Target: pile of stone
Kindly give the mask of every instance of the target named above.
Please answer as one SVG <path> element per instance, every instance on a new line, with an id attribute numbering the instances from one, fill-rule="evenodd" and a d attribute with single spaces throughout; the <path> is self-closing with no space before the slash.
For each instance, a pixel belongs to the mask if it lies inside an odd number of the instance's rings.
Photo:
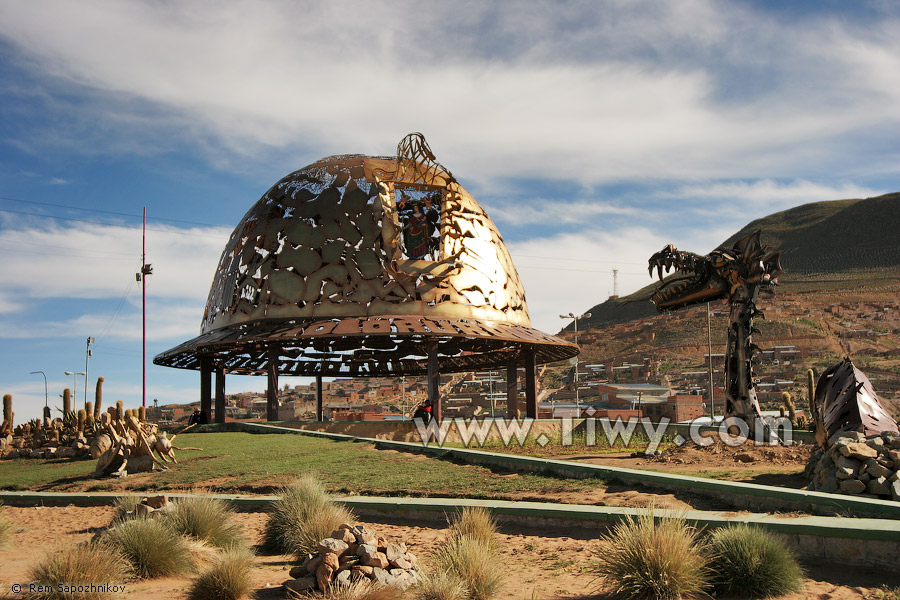
<path id="1" fill-rule="evenodd" d="M 160 517 L 173 510 L 176 506 L 170 502 L 167 495 L 159 495 L 143 498 L 135 507 L 132 511 L 128 511 L 122 516 L 126 519 L 136 517 Z"/>
<path id="2" fill-rule="evenodd" d="M 416 557 L 408 551 L 405 542 L 390 543 L 362 525 L 342 524 L 331 536 L 319 541 L 317 554 L 308 554 L 300 565 L 292 568 L 289 574 L 292 578 L 283 583 L 284 587 L 296 592 L 328 591 L 331 586 L 347 586 L 357 580 L 368 579 L 381 584 L 406 589 L 419 580 Z"/>
<path id="3" fill-rule="evenodd" d="M 71 458 L 88 457 L 90 453 L 90 444 L 83 431 L 68 431 L 63 428 L 61 420 L 57 419 L 42 426 L 30 423 L 17 427 L 15 432 L 0 437 L 0 457 L 5 459 L 26 458 L 46 459 L 53 458 Z"/>
<path id="4" fill-rule="evenodd" d="M 840 493 L 900 501 L 900 435 L 891 431 L 867 437 L 860 432 L 839 432 L 829 440 L 828 449 L 824 451 L 818 448 L 812 453 L 806 471 L 809 484 L 807 489 L 832 493 Z"/>

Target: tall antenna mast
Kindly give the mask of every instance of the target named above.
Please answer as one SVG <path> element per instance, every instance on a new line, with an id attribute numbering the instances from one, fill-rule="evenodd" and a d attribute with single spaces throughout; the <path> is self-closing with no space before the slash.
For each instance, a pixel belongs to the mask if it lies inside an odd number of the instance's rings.
<path id="1" fill-rule="evenodd" d="M 613 277 L 613 285 L 614 283 L 613 292 L 613 298 L 618 298 L 617 285 L 617 277 L 618 269 L 612 269 Z"/>
<path id="2" fill-rule="evenodd" d="M 141 270 L 136 276 L 137 281 L 142 284 L 142 406 L 146 409 L 146 296 L 147 278 L 153 271 L 151 265 L 146 263 L 146 206 L 143 210 L 142 229 L 142 263 Z"/>

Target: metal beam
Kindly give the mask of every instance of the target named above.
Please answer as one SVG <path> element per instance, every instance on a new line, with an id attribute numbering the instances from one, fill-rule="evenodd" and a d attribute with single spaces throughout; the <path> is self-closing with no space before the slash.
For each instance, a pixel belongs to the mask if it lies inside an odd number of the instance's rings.
<path id="1" fill-rule="evenodd" d="M 203 356 L 200 361 L 201 365 L 200 400 L 200 404 L 201 412 L 208 421 L 212 413 L 212 375 L 213 367 L 211 358 L 207 356 Z"/>
<path id="2" fill-rule="evenodd" d="M 278 390 L 278 353 L 277 348 L 270 345 L 267 349 L 268 358 L 267 377 L 268 382 L 267 391 L 267 421 L 278 421 L 278 402 L 277 398 Z"/>
<path id="3" fill-rule="evenodd" d="M 529 345 L 522 352 L 525 364 L 525 376 L 526 416 L 530 418 L 537 418 L 536 372 L 536 364 L 534 347 Z"/>
<path id="4" fill-rule="evenodd" d="M 315 418 L 317 422 L 323 422 L 323 398 L 322 375 L 318 374 L 316 377 L 316 401 Z"/>
<path id="5" fill-rule="evenodd" d="M 517 360 L 513 359 L 507 365 L 506 387 L 507 403 L 507 413 L 509 418 L 513 419 L 517 419 L 519 410 L 518 403 L 518 367 Z"/>
<path id="6" fill-rule="evenodd" d="M 438 362 L 438 345 L 434 342 L 428 343 L 427 354 L 427 385 L 429 402 L 432 407 L 432 418 L 440 422 L 442 419 L 442 403 L 440 393 L 439 380 L 440 376 Z"/>
<path id="7" fill-rule="evenodd" d="M 215 373 L 215 423 L 225 423 L 225 372 L 223 366 L 216 366 Z"/>

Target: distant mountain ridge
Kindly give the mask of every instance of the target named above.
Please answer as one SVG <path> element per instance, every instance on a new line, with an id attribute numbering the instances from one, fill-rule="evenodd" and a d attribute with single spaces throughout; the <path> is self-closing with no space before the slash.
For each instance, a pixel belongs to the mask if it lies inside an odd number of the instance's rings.
<path id="1" fill-rule="evenodd" d="M 900 193 L 890 193 L 878 197 L 809 203 L 753 220 L 718 246 L 730 249 L 737 240 L 760 229 L 762 243 L 769 248 L 782 251 L 781 263 L 785 271 L 778 281 L 787 289 L 811 289 L 818 285 L 834 286 L 835 282 L 848 285 L 863 285 L 885 277 L 900 281 Z M 647 300 L 639 300 L 648 296 L 653 286 L 648 286 L 618 300 L 609 300 L 590 308 L 591 318 L 586 320 L 591 327 L 598 328 L 642 318 L 655 314 L 657 309 Z M 696 249 L 681 248 L 692 252 Z"/>

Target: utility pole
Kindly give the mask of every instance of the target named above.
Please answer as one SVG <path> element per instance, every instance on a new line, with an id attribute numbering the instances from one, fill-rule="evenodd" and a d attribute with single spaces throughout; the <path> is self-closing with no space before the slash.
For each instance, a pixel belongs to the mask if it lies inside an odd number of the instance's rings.
<path id="1" fill-rule="evenodd" d="M 706 302 L 707 316 L 708 349 L 708 367 L 709 389 L 709 396 L 711 425 L 714 425 L 714 407 L 713 374 L 711 344 L 711 326 L 710 303 Z"/>
<path id="2" fill-rule="evenodd" d="M 85 381 L 84 401 L 86 404 L 87 400 L 88 376 L 88 367 L 89 359 L 92 354 L 91 346 L 95 341 L 93 337 L 88 337 L 86 344 L 86 352 L 85 373 L 84 371 Z"/>
<path id="3" fill-rule="evenodd" d="M 142 255 L 141 260 L 142 264 L 140 272 L 136 274 L 136 280 L 142 284 L 142 406 L 146 409 L 146 297 L 147 277 L 153 273 L 152 266 L 146 262 L 146 206 L 143 210 L 142 229 Z"/>

